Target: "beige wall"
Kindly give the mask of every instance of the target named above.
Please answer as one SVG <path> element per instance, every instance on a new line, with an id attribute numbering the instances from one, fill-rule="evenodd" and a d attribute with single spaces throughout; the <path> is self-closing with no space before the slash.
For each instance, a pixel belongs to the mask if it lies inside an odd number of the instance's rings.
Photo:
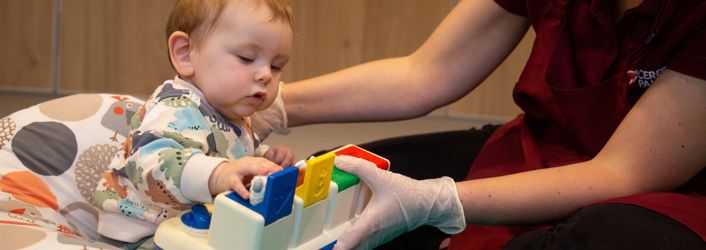
<path id="1" fill-rule="evenodd" d="M 103 91 L 144 95 L 150 94 L 157 84 L 173 77 L 174 73 L 168 61 L 165 33 L 165 24 L 171 7 L 175 0 L 62 0 L 62 15 L 60 28 L 61 32 L 59 88 L 62 92 L 96 92 Z"/>
<path id="2" fill-rule="evenodd" d="M 47 93 L 56 95 L 80 92 L 112 92 L 145 96 L 157 85 L 174 74 L 168 63 L 165 44 L 164 25 L 171 6 L 175 0 L 0 0 L 0 9 L 8 15 L 0 15 L 0 33 L 5 34 L 4 39 L 0 39 L 0 93 Z M 308 0 L 292 1 L 295 13 L 296 34 L 293 58 L 285 70 L 284 81 L 292 81 L 313 76 L 374 59 L 410 53 L 420 45 L 453 6 L 454 1 L 424 0 L 353 0 L 347 1 Z M 474 93 L 459 101 L 434 113 L 438 116 L 457 118 L 487 117 L 504 119 L 520 112 L 511 100 L 512 87 L 526 58 L 530 42 L 522 41 L 518 50 Z"/>
<path id="3" fill-rule="evenodd" d="M 32 0 L 18 1 L 0 0 L 0 34 L 4 34 L 0 42 L 0 85 L 7 89 L 20 88 L 39 91 L 47 91 L 51 89 L 52 73 L 53 5 L 51 0 Z"/>

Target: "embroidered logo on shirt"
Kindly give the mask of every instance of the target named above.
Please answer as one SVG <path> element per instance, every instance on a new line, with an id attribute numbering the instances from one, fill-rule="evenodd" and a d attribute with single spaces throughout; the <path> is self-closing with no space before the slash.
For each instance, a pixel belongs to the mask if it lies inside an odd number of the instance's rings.
<path id="1" fill-rule="evenodd" d="M 656 70 L 644 70 L 640 69 L 628 70 L 627 72 L 629 79 L 629 85 L 631 86 L 637 83 L 639 88 L 648 88 L 654 81 L 659 75 L 661 75 L 666 68 L 665 66 L 661 68 Z"/>

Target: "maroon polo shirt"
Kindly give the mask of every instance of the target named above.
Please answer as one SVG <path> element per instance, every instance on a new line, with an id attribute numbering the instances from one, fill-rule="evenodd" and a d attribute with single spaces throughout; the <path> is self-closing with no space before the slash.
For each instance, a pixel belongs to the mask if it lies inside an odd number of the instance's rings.
<path id="1" fill-rule="evenodd" d="M 639 6 L 628 11 L 616 23 L 614 0 L 496 0 L 504 9 L 528 18 L 536 34 L 536 39 L 527 63 L 514 89 L 513 98 L 525 113 L 498 129 L 490 138 L 469 170 L 468 179 L 484 178 L 584 161 L 593 158 L 603 146 L 632 106 L 651 83 L 666 69 L 672 70 L 706 80 L 706 2 L 699 0 L 646 0 Z M 702 171 L 678 192 L 668 193 L 652 193 L 614 199 L 606 202 L 634 204 L 660 212 L 686 225 L 706 240 L 706 184 L 706 174 Z M 498 249 L 515 235 L 529 229 L 520 227 L 487 227 L 471 225 L 461 234 L 452 239 L 450 249 Z"/>

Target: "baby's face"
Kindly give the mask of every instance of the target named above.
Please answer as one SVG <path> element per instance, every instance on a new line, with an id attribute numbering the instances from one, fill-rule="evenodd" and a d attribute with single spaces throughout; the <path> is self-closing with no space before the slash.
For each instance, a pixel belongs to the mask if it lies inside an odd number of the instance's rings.
<path id="1" fill-rule="evenodd" d="M 206 35 L 199 47 L 190 52 L 194 73 L 192 81 L 203 93 L 209 103 L 223 115 L 231 120 L 235 120 L 249 116 L 256 111 L 265 109 L 271 105 L 279 91 L 279 83 L 283 68 L 291 56 L 293 35 L 292 30 L 288 22 L 282 19 L 273 19 L 271 11 L 264 3 L 257 4 L 255 0 L 240 0 L 230 4 L 223 11 L 216 25 L 210 34 Z"/>

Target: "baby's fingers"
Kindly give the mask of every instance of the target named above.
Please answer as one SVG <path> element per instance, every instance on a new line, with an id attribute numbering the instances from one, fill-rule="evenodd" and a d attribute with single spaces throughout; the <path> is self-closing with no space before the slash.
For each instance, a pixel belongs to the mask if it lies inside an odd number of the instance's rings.
<path id="1" fill-rule="evenodd" d="M 287 150 L 277 151 L 274 162 L 279 164 L 280 166 L 284 167 L 288 167 L 292 165 L 293 163 L 294 157 L 292 153 Z"/>
<path id="2" fill-rule="evenodd" d="M 232 190 L 242 197 L 242 198 L 247 199 L 249 198 L 249 192 L 247 188 L 243 184 L 242 180 L 238 180 L 237 178 L 231 178 L 229 182 L 229 185 Z"/>
<path id="3" fill-rule="evenodd" d="M 269 160 L 263 159 L 261 163 L 259 164 L 258 164 L 257 168 L 254 173 L 256 174 L 254 175 L 267 175 L 272 173 L 277 172 L 283 169 L 280 165 Z"/>
<path id="4" fill-rule="evenodd" d="M 253 157 L 249 158 L 247 162 L 244 162 L 243 167 L 238 169 L 237 172 L 240 175 L 244 177 L 250 176 L 250 177 L 258 175 L 267 175 L 278 171 L 282 169 L 282 167 L 275 163 L 267 159 L 263 158 L 257 158 Z"/>

